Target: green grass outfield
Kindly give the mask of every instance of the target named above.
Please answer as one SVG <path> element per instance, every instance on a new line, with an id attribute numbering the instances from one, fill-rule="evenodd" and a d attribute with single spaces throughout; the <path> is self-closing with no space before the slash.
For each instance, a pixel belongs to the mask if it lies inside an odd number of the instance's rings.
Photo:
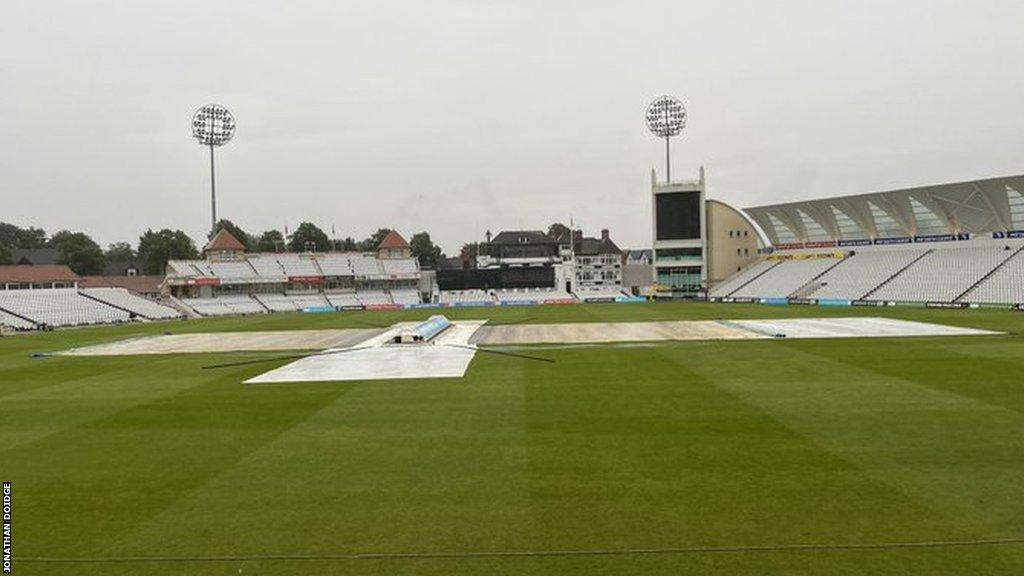
<path id="1" fill-rule="evenodd" d="M 1024 313 L 995 310 L 843 309 L 696 304 L 609 304 L 449 310 L 450 317 L 542 322 L 878 315 L 1004 331 L 1007 335 L 889 339 L 693 342 L 611 347 L 539 347 L 531 353 L 556 359 L 550 364 L 478 353 L 465 378 L 246 386 L 239 382 L 278 363 L 202 371 L 203 364 L 260 357 L 256 354 L 30 358 L 28 354 L 149 333 L 353 327 L 425 317 L 432 311 L 296 314 L 70 330 L 0 339 L 0 480 L 13 482 L 14 574 L 133 575 L 210 574 L 580 574 L 851 574 L 1024 574 L 1024 543 L 882 549 L 721 550 L 725 548 L 804 544 L 870 544 L 1024 538 Z M 315 559 L 255 559 L 248 556 L 586 551 L 616 553 L 552 556 L 386 557 Z M 25 561 L 26 557 L 122 558 L 164 556 L 160 561 L 57 564 Z"/>

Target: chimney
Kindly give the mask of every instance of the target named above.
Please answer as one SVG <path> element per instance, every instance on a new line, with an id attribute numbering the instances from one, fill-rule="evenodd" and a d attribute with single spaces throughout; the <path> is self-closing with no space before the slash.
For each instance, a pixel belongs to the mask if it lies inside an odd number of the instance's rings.
<path id="1" fill-rule="evenodd" d="M 574 242 L 579 242 L 583 237 L 583 232 L 581 229 L 577 229 L 572 231 L 572 237 Z"/>
<path id="2" fill-rule="evenodd" d="M 605 241 L 609 239 L 609 230 L 607 229 L 602 229 L 601 232 L 601 241 Z"/>
<path id="3" fill-rule="evenodd" d="M 485 235 L 487 244 L 488 243 L 490 243 L 492 238 L 492 235 L 490 230 L 487 230 Z"/>

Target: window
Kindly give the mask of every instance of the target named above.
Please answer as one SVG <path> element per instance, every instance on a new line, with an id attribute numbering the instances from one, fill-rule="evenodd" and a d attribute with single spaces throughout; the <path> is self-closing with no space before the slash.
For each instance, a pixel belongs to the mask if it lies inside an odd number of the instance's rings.
<path id="1" fill-rule="evenodd" d="M 733 230 L 729 230 L 729 236 L 731 239 L 734 235 Z"/>
<path id="2" fill-rule="evenodd" d="M 743 251 L 745 256 L 748 255 L 749 255 L 749 250 L 748 248 L 744 248 Z"/>
<path id="3" fill-rule="evenodd" d="M 923 235 L 944 234 L 949 232 L 948 228 L 933 211 L 929 209 L 916 199 L 911 197 L 910 202 L 916 223 L 916 234 Z"/>
<path id="4" fill-rule="evenodd" d="M 849 240 L 856 239 L 866 239 L 867 236 L 861 226 L 846 214 L 833 205 L 831 208 L 837 223 L 841 239 Z"/>
<path id="5" fill-rule="evenodd" d="M 867 202 L 876 226 L 878 237 L 898 237 L 906 235 L 903 230 L 893 217 L 872 202 Z"/>
<path id="6" fill-rule="evenodd" d="M 797 241 L 797 237 L 790 228 L 774 215 L 769 213 L 769 219 L 774 229 L 778 242 L 783 243 L 792 243 Z"/>

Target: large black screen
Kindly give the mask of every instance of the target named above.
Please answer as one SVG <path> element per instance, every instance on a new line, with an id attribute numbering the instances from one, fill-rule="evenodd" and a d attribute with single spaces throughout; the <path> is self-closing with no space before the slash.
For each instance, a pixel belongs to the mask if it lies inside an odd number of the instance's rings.
<path id="1" fill-rule="evenodd" d="M 656 240 L 672 240 L 699 239 L 701 235 L 700 208 L 700 192 L 676 192 L 656 195 Z"/>

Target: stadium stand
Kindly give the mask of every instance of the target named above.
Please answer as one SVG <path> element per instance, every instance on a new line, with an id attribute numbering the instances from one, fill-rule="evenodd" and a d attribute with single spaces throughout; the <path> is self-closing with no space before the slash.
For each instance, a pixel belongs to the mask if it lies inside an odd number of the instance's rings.
<path id="1" fill-rule="evenodd" d="M 494 303 L 494 297 L 483 290 L 477 289 L 468 289 L 464 290 L 440 291 L 438 295 L 438 302 L 442 304 L 451 304 L 449 305 L 477 303 L 489 304 Z"/>
<path id="2" fill-rule="evenodd" d="M 1016 250 L 1012 256 L 959 300 L 972 303 L 1007 304 L 1024 304 L 1024 247 Z"/>
<path id="3" fill-rule="evenodd" d="M 333 293 L 329 292 L 324 295 L 331 305 L 339 309 L 357 307 L 362 305 L 354 292 L 343 292 Z"/>
<path id="4" fill-rule="evenodd" d="M 295 254 L 278 254 L 277 259 L 283 268 L 286 276 L 318 276 L 323 275 L 313 258 L 301 257 Z"/>
<path id="5" fill-rule="evenodd" d="M 779 264 L 778 260 L 761 260 L 746 268 L 719 285 L 712 290 L 710 295 L 714 297 L 726 297 L 743 287 L 758 277 Z"/>
<path id="6" fill-rule="evenodd" d="M 492 291 L 494 296 L 499 303 L 541 303 L 547 300 L 562 300 L 575 299 L 572 295 L 563 290 L 559 290 L 552 288 L 524 288 L 522 289 L 505 289 Z"/>
<path id="7" fill-rule="evenodd" d="M 287 279 L 284 269 L 274 254 L 262 254 L 260 255 L 252 255 L 248 257 L 248 261 L 254 270 L 257 276 L 271 282 L 281 282 Z"/>
<path id="8" fill-rule="evenodd" d="M 394 303 L 400 305 L 409 305 L 422 303 L 421 302 L 419 291 L 413 288 L 404 289 L 400 288 L 395 288 L 390 290 L 391 297 Z"/>
<path id="9" fill-rule="evenodd" d="M 14 315 L 3 310 L 0 310 L 0 325 L 7 326 L 17 330 L 30 330 L 35 328 L 35 324 L 23 318 Z"/>
<path id="10" fill-rule="evenodd" d="M 85 296 L 148 319 L 172 319 L 182 316 L 178 311 L 172 308 L 134 294 L 123 288 L 109 287 L 101 287 L 97 288 L 82 288 L 79 292 Z"/>
<path id="11" fill-rule="evenodd" d="M 933 250 L 877 290 L 867 295 L 864 299 L 886 301 L 911 302 L 954 302 L 1015 253 L 1001 246 L 987 245 L 975 247 L 962 247 Z"/>
<path id="12" fill-rule="evenodd" d="M 353 274 L 348 255 L 346 254 L 341 254 L 327 253 L 329 254 L 318 255 L 317 260 L 321 270 L 325 276 L 339 277 L 352 276 Z"/>
<path id="13" fill-rule="evenodd" d="M 52 289 L 17 290 L 0 291 L 0 308 L 7 312 L 30 320 L 36 324 L 56 327 L 125 322 L 130 320 L 129 313 L 83 296 L 74 288 L 54 288 Z"/>
<path id="14" fill-rule="evenodd" d="M 222 279 L 229 280 L 249 280 L 255 278 L 257 274 L 253 267 L 248 262 L 244 261 L 222 262 L 211 262 L 209 266 L 214 275 Z"/>
<path id="15" fill-rule="evenodd" d="M 729 295 L 733 297 L 746 298 L 785 298 L 811 282 L 837 264 L 841 265 L 842 260 L 833 258 L 807 258 L 805 259 L 789 259 L 783 260 L 777 265 L 770 268 L 750 282 Z"/>
<path id="16" fill-rule="evenodd" d="M 305 293 L 303 294 L 289 294 L 287 295 L 292 301 L 298 310 L 302 310 L 308 308 L 317 308 L 330 307 L 331 305 L 329 301 L 321 294 L 317 293 Z"/>
<path id="17" fill-rule="evenodd" d="M 843 264 L 832 269 L 816 280 L 817 289 L 808 292 L 810 298 L 858 300 L 927 253 L 927 249 L 904 249 L 897 250 L 861 251 L 846 259 Z"/>
<path id="18" fill-rule="evenodd" d="M 383 275 L 383 271 L 379 261 L 372 257 L 366 257 L 358 255 L 353 255 L 350 260 L 352 272 L 355 276 L 379 276 Z"/>
<path id="19" fill-rule="evenodd" d="M 356 295 L 359 301 L 366 306 L 376 306 L 394 304 L 387 293 L 382 290 L 357 290 Z"/>
<path id="20" fill-rule="evenodd" d="M 240 314 L 253 314 L 264 313 L 268 310 L 258 301 L 248 296 L 230 295 L 224 295 L 213 298 L 182 298 L 181 301 L 202 316 L 216 316 Z"/>
<path id="21" fill-rule="evenodd" d="M 412 275 L 419 272 L 419 268 L 415 259 L 389 259 L 380 261 L 383 266 L 383 270 L 386 275 Z"/>
<path id="22" fill-rule="evenodd" d="M 589 287 L 579 287 L 574 289 L 573 294 L 577 299 L 585 301 L 588 299 L 604 299 L 621 297 L 626 295 L 622 291 L 612 286 L 593 286 Z"/>

